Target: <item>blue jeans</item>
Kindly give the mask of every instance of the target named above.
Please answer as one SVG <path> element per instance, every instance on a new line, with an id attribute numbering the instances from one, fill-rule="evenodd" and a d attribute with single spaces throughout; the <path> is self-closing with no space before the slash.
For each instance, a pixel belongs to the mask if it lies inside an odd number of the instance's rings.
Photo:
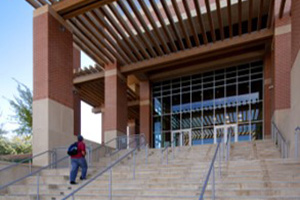
<path id="1" fill-rule="evenodd" d="M 87 163 L 85 158 L 72 158 L 71 160 L 71 164 L 72 168 L 70 174 L 70 181 L 74 181 L 75 182 L 77 175 L 79 167 L 81 168 L 81 176 L 84 180 L 86 178 L 87 170 L 88 168 Z"/>

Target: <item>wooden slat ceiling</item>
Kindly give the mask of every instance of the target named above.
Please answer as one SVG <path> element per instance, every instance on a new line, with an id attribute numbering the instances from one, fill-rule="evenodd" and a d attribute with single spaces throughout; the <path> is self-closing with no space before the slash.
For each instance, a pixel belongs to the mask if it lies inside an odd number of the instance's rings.
<path id="1" fill-rule="evenodd" d="M 104 103 L 104 77 L 95 80 L 76 83 L 76 77 L 74 80 L 74 86 L 76 89 L 76 93 L 79 95 L 80 99 L 95 108 L 100 107 L 105 104 Z M 139 97 L 137 96 L 135 92 L 128 88 L 127 91 L 128 111 L 128 119 L 137 119 L 139 115 L 139 104 L 134 102 L 139 102 Z M 88 73 L 93 73 L 91 69 L 92 67 L 91 68 L 87 68 L 83 70 L 78 71 L 78 73 L 85 73 L 85 75 L 90 74 Z"/>
<path id="2" fill-rule="evenodd" d="M 84 1 L 80 0 L 62 0 L 60 3 L 55 0 L 27 0 L 33 7 L 37 8 L 47 4 L 51 5 L 66 20 L 73 30 L 74 39 L 74 43 L 92 58 L 100 67 L 105 68 L 105 65 L 116 60 L 123 68 L 132 64 L 197 47 L 222 40 L 264 29 L 271 28 L 273 23 L 272 17 L 274 12 L 274 0 L 204 0 L 112 0 L 102 1 L 88 0 Z M 281 4 L 279 12 L 281 18 L 286 4 L 286 0 L 281 0 Z M 68 3 L 73 6 L 68 8 Z"/>

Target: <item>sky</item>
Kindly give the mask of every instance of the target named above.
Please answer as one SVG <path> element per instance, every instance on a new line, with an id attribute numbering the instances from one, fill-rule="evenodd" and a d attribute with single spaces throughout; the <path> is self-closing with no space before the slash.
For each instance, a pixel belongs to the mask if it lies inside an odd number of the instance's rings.
<path id="1" fill-rule="evenodd" d="M 10 116 L 14 114 L 11 109 L 7 99 L 11 99 L 18 94 L 17 91 L 17 83 L 12 79 L 15 79 L 29 87 L 32 91 L 33 81 L 33 8 L 24 0 L 0 0 L 0 6 L 1 10 L 0 15 L 0 113 L 2 113 L 0 117 L 0 124 L 3 123 L 6 130 L 10 132 L 18 126 L 10 121 Z M 100 142 L 101 138 L 101 114 L 94 115 L 91 111 L 92 108 L 82 102 L 82 129 L 81 131 L 83 136 L 87 139 Z M 93 61 L 83 54 L 81 56 L 81 66 L 93 65 Z M 11 137 L 13 134 L 9 134 Z"/>

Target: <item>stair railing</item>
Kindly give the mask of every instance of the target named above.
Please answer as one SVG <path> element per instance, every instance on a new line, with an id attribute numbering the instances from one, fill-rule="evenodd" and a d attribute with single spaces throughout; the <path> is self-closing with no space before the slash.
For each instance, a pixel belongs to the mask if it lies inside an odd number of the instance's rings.
<path id="1" fill-rule="evenodd" d="M 204 195 L 210 178 L 212 178 L 212 184 L 211 182 L 212 188 L 212 199 L 214 200 L 215 198 L 215 162 L 218 154 L 219 159 L 218 160 L 219 177 L 221 178 L 222 177 L 221 170 L 222 172 L 221 160 L 225 159 L 224 158 L 224 154 L 222 153 L 225 153 L 226 162 L 228 162 L 230 154 L 230 146 L 231 134 L 227 134 L 226 140 L 225 142 L 225 137 L 223 134 L 222 138 L 219 138 L 216 149 L 214 154 L 208 171 L 204 182 L 203 185 L 199 199 L 199 200 L 203 200 L 204 199 Z M 226 151 L 224 151 L 224 142 L 226 146 Z"/>
<path id="2" fill-rule="evenodd" d="M 272 126 L 271 133 L 273 142 L 274 140 L 275 145 L 277 145 L 280 151 L 282 159 L 283 158 L 288 158 L 289 145 L 287 141 L 274 122 L 272 122 Z"/>
<path id="3" fill-rule="evenodd" d="M 39 187 L 39 177 L 41 172 L 46 169 L 57 168 L 58 164 L 70 160 L 70 156 L 69 155 L 63 156 L 64 157 L 58 159 L 55 151 L 48 150 L 48 151 L 43 152 L 35 155 L 30 158 L 25 159 L 19 162 L 0 169 L 0 173 L 4 174 L 5 173 L 9 170 L 15 167 L 19 166 L 24 163 L 29 162 L 29 173 L 21 177 L 0 186 L 0 191 L 14 184 L 26 179 L 26 178 L 37 175 L 37 191 Z M 46 154 L 51 152 L 50 160 L 50 164 L 49 164 L 45 166 L 37 168 L 39 169 L 34 170 L 32 164 L 32 160 L 40 157 Z M 112 141 L 117 140 L 117 138 L 115 138 L 102 145 L 98 146 L 93 149 L 88 149 L 89 151 L 94 151 L 106 147 L 106 145 Z M 88 154 L 92 154 L 93 153 L 89 152 Z M 0 176 L 4 176 L 6 175 L 2 175 Z M 144 134 L 143 136 L 140 137 L 144 137 Z"/>
<path id="4" fill-rule="evenodd" d="M 299 150 L 299 143 L 300 135 L 299 137 L 300 133 L 300 126 L 298 126 L 295 130 L 295 158 L 298 158 Z"/>
<path id="5" fill-rule="evenodd" d="M 167 166 L 168 164 L 168 160 L 169 154 L 168 156 L 169 152 L 168 154 L 168 149 L 171 145 L 172 151 L 172 159 L 174 159 L 175 155 L 174 148 L 176 140 L 173 140 L 172 142 L 167 145 L 162 149 L 161 150 L 161 164 L 165 163 L 164 162 L 165 153 L 163 152 L 166 152 L 166 159 L 165 157 L 166 161 Z"/>
<path id="6" fill-rule="evenodd" d="M 60 200 L 65 200 L 70 198 L 75 199 L 75 197 L 76 193 L 80 191 L 85 188 L 85 187 L 91 183 L 96 180 L 105 173 L 108 172 L 109 172 L 109 186 L 108 195 L 110 200 L 112 200 L 112 171 L 113 167 L 114 167 L 126 158 L 132 155 L 132 170 L 133 168 L 132 174 L 134 180 L 136 171 L 135 169 L 136 167 L 136 152 L 141 146 L 146 147 L 146 140 L 144 140 L 144 142 L 137 144 L 136 141 L 133 141 L 129 144 L 136 143 L 134 148 L 130 150 L 119 158 L 111 163 L 109 163 L 111 164 L 100 171 L 95 175 L 91 178 L 78 187 L 78 188 L 67 195 L 63 198 Z"/>

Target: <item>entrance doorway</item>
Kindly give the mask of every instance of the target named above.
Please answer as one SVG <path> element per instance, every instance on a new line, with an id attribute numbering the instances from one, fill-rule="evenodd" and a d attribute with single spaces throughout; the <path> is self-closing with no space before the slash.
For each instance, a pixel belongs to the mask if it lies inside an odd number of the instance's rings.
<path id="1" fill-rule="evenodd" d="M 171 139 L 172 145 L 173 147 L 178 146 L 191 146 L 192 144 L 192 134 L 191 129 L 181 129 L 183 130 L 172 131 L 171 134 Z"/>
<path id="2" fill-rule="evenodd" d="M 218 138 L 222 137 L 223 134 L 225 138 L 224 141 L 226 144 L 227 140 L 227 135 L 230 134 L 231 138 L 231 142 L 238 142 L 238 128 L 237 124 L 232 124 L 228 125 L 222 125 L 214 126 L 214 144 L 216 144 Z"/>

